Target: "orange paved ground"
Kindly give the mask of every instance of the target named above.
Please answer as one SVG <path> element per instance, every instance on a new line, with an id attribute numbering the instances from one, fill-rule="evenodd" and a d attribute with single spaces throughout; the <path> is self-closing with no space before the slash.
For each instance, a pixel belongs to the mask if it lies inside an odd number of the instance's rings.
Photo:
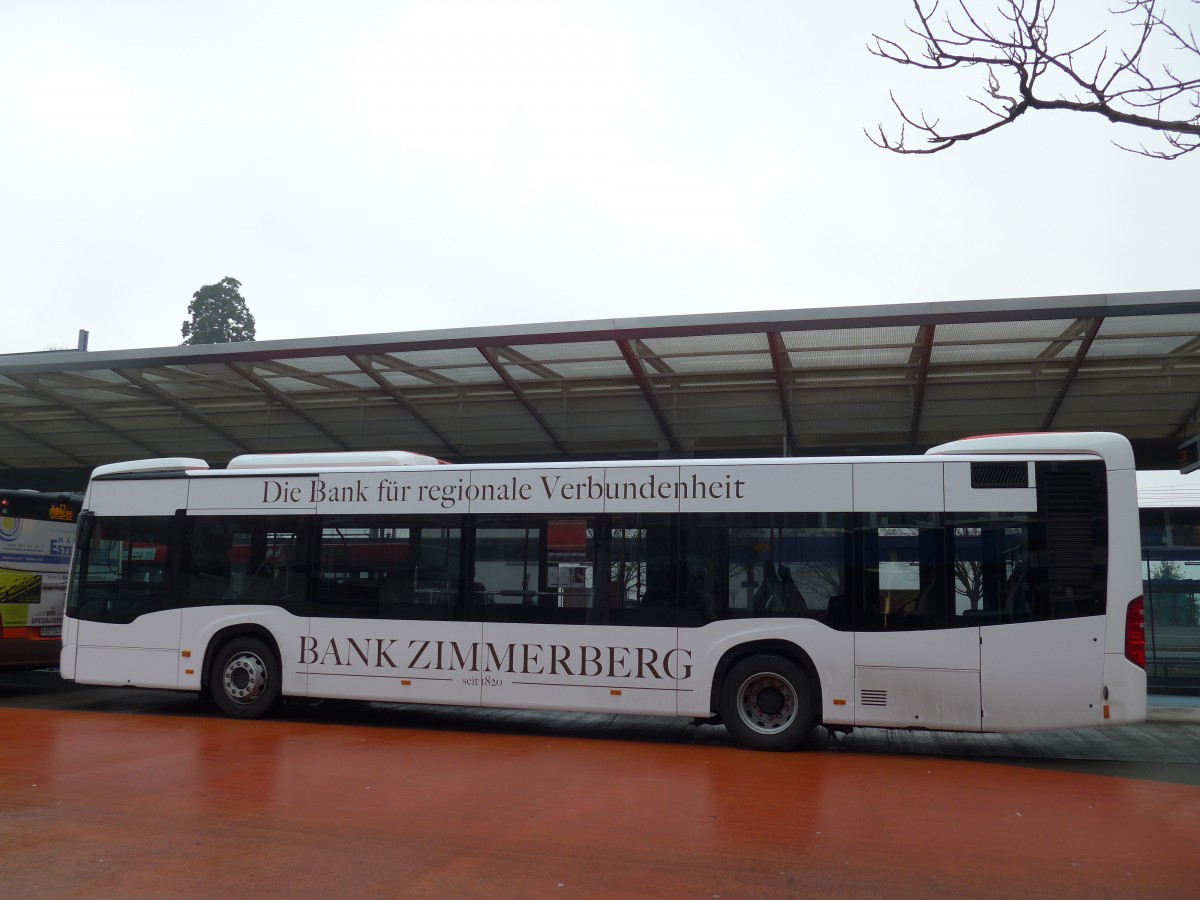
<path id="1" fill-rule="evenodd" d="M 0 709 L 0 897 L 48 898 L 73 896 L 502 897 L 652 896 L 722 898 L 802 895 L 1184 897 L 1200 892 L 1200 788 L 925 757 L 816 752 L 776 755 L 716 746 L 281 722 Z"/>

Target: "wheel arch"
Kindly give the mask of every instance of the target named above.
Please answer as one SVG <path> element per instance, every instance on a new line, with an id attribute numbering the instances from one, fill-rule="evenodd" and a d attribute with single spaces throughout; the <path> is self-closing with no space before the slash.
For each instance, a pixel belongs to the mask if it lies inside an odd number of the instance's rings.
<path id="1" fill-rule="evenodd" d="M 811 656 L 800 646 L 790 641 L 776 638 L 747 641 L 730 648 L 724 652 L 714 668 L 710 691 L 710 708 L 719 720 L 721 692 L 729 670 L 741 660 L 759 654 L 769 654 L 781 656 L 800 666 L 807 679 L 810 694 L 818 725 L 822 723 L 822 693 L 820 677 Z"/>

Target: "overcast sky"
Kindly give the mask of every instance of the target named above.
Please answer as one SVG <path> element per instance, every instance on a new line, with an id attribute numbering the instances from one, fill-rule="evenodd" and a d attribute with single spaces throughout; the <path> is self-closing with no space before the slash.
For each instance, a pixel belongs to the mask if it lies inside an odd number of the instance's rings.
<path id="1" fill-rule="evenodd" d="M 888 90 L 950 120 L 958 105 L 939 75 L 917 77 L 866 53 L 871 31 L 899 36 L 911 10 L 906 0 L 807 2 L 295 2 L 0 2 L 0 353 L 72 347 L 87 328 L 92 351 L 178 345 L 192 292 L 227 275 L 240 279 L 260 340 L 651 315 L 1196 288 L 1200 154 L 1172 163 L 1145 160 L 1112 147 L 1119 129 L 1072 114 L 1036 113 L 991 137 L 932 156 L 897 156 L 872 147 L 861 130 L 890 117 Z M 1097 29 L 1108 23 L 1103 3 L 1076 1 Z"/>

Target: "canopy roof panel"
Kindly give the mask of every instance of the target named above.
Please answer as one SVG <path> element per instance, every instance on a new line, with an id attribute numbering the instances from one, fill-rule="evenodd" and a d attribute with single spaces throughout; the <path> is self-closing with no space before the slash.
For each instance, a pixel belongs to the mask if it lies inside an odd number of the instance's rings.
<path id="1" fill-rule="evenodd" d="M 1026 430 L 1118 430 L 1132 439 L 1143 467 L 1171 467 L 1178 443 L 1196 433 L 1200 394 L 1200 290 L 760 312 L 562 323 L 103 352 L 58 351 L 0 356 L 0 467 L 11 469 L 81 467 L 154 456 L 199 456 L 218 466 L 238 453 L 400 448 L 452 460 L 871 453 L 916 450 L 970 434 Z"/>

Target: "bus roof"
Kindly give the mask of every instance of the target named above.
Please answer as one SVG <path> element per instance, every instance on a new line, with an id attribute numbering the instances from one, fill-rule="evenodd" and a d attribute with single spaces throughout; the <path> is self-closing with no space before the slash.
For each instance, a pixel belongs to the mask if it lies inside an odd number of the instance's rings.
<path id="1" fill-rule="evenodd" d="M 450 463 L 431 456 L 407 451 L 386 451 L 352 451 L 327 453 L 315 452 L 260 454 L 246 454 L 235 457 L 228 463 L 227 468 L 241 470 L 252 469 L 299 468 L 324 469 L 328 468 L 450 465 Z"/>
<path id="2" fill-rule="evenodd" d="M 1025 455 L 1036 452 L 1042 453 L 1087 454 L 1103 458 L 1108 470 L 1135 469 L 1134 456 L 1131 444 L 1123 435 L 1107 432 L 1047 432 L 988 435 L 962 439 L 935 446 L 927 451 L 927 455 Z"/>

